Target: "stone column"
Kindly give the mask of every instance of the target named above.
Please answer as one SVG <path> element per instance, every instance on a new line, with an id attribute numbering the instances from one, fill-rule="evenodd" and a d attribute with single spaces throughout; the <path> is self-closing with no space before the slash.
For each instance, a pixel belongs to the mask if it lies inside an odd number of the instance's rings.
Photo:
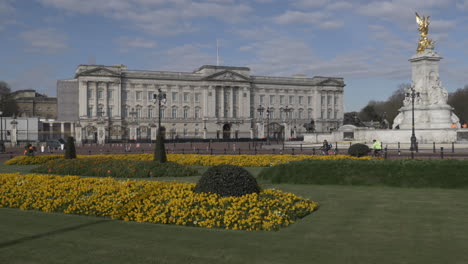
<path id="1" fill-rule="evenodd" d="M 108 97 L 109 85 L 111 84 L 108 82 L 106 82 L 104 87 L 103 94 L 103 103 L 104 101 L 103 107 L 105 114 L 105 116 L 109 116 L 108 109 L 109 111 L 108 106 L 109 102 L 107 101 L 109 100 Z"/>
<path id="2" fill-rule="evenodd" d="M 230 97 L 228 101 L 230 102 L 230 113 L 228 113 L 228 117 L 234 118 L 234 87 L 231 86 L 230 89 Z"/>
<path id="3" fill-rule="evenodd" d="M 60 135 L 60 136 L 63 140 L 64 136 L 64 131 L 65 133 L 64 129 L 65 131 L 64 126 L 64 122 L 60 122 L 60 130 L 61 128 Z"/>
<path id="4" fill-rule="evenodd" d="M 79 84 L 78 98 L 79 106 L 79 112 L 78 117 L 87 116 L 88 103 L 88 99 L 87 95 L 89 87 L 89 82 L 81 82 L 81 84 Z"/>
<path id="5" fill-rule="evenodd" d="M 220 91 L 221 89 L 220 96 L 220 112 L 219 116 L 220 118 L 224 118 L 226 117 L 225 114 L 225 99 L 224 101 L 225 97 L 224 88 L 223 86 L 220 86 Z"/>
<path id="6" fill-rule="evenodd" d="M 99 122 L 97 125 L 97 143 L 101 145 L 104 145 L 105 143 L 105 137 L 106 133 L 105 128 L 105 123 L 103 122 Z"/>
<path id="7" fill-rule="evenodd" d="M 156 126 L 152 126 L 150 127 L 151 131 L 151 140 L 154 141 L 156 140 L 157 136 L 158 127 Z"/>
<path id="8" fill-rule="evenodd" d="M 10 124 L 11 124 L 11 128 L 10 135 L 11 146 L 16 146 L 17 144 L 17 126 L 18 122 L 16 120 L 12 120 Z"/>
<path id="9" fill-rule="evenodd" d="M 75 134 L 75 123 L 71 122 L 70 125 L 70 136 L 74 136 Z"/>
<path id="10" fill-rule="evenodd" d="M 238 118 L 241 119 L 245 119 L 246 117 L 245 113 L 244 112 L 244 100 L 245 102 L 247 98 L 244 99 L 243 94 L 244 96 L 245 90 L 247 88 L 243 87 L 238 87 Z"/>
<path id="11" fill-rule="evenodd" d="M 116 113 L 115 113 L 117 118 L 122 118 L 122 108 L 121 110 L 122 104 L 122 100 L 121 96 L 122 92 L 122 83 L 120 82 L 116 83 L 114 83 L 115 88 L 115 101 L 114 99 L 116 109 Z"/>
<path id="12" fill-rule="evenodd" d="M 53 137 L 53 122 L 49 122 L 49 138 L 52 139 Z"/>
<path id="13" fill-rule="evenodd" d="M 99 82 L 95 82 L 94 96 L 95 100 L 94 104 L 95 104 L 94 108 L 93 109 L 93 116 L 99 116 L 97 115 L 98 107 L 98 96 Z"/>
<path id="14" fill-rule="evenodd" d="M 77 144 L 80 145 L 82 144 L 82 128 L 79 122 L 76 126 L 75 133 L 75 139 Z"/>
<path id="15" fill-rule="evenodd" d="M 329 95 L 332 97 L 331 102 L 331 119 L 334 119 L 335 103 L 335 97 L 336 93 L 334 92 L 333 92 Z"/>
<path id="16" fill-rule="evenodd" d="M 210 86 L 208 91 L 208 95 L 211 91 L 211 97 L 209 97 L 208 102 L 209 103 L 208 108 L 208 117 L 211 118 L 215 118 L 215 112 L 217 107 L 219 107 L 216 103 L 216 87 L 214 86 Z M 219 105 L 219 102 L 218 103 Z"/>
<path id="17" fill-rule="evenodd" d="M 136 140 L 136 135 L 137 137 L 136 132 L 137 128 L 135 124 L 131 124 L 129 128 L 130 128 L 130 140 Z"/>
<path id="18" fill-rule="evenodd" d="M 285 128 L 285 134 L 284 136 L 286 141 L 289 141 L 291 136 L 291 132 L 290 125 L 287 123 L 283 123 L 283 124 Z"/>

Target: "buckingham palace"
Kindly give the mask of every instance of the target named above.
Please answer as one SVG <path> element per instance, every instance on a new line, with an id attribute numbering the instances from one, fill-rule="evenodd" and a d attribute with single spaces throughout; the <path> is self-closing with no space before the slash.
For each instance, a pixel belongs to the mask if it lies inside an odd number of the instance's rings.
<path id="1" fill-rule="evenodd" d="M 57 81 L 58 113 L 58 120 L 75 122 L 69 132 L 75 136 L 78 143 L 87 142 L 105 143 L 124 140 L 145 141 L 155 140 L 158 127 L 158 119 L 161 118 L 161 132 L 166 138 L 209 139 L 271 138 L 288 139 L 300 136 L 306 131 L 304 124 L 314 123 L 315 132 L 328 132 L 341 126 L 343 121 L 343 89 L 345 85 L 343 78 L 329 77 L 308 77 L 301 75 L 286 77 L 254 76 L 247 67 L 238 67 L 205 65 L 192 72 L 177 72 L 134 70 L 128 70 L 125 65 L 78 65 L 73 79 Z M 157 103 L 153 98 L 159 91 L 166 94 L 159 113 Z"/>

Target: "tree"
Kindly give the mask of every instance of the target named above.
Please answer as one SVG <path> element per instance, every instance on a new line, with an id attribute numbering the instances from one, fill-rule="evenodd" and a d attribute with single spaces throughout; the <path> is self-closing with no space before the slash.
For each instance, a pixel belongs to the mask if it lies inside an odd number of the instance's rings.
<path id="1" fill-rule="evenodd" d="M 370 101 L 367 106 L 366 106 L 362 109 L 361 110 L 358 116 L 360 120 L 365 121 L 381 121 L 381 115 L 378 113 L 376 108 L 378 107 L 377 105 L 381 104 L 381 102 L 371 101 Z"/>
<path id="2" fill-rule="evenodd" d="M 463 88 L 458 89 L 454 92 L 449 94 L 448 100 L 448 104 L 454 108 L 454 113 L 459 117 L 461 122 L 463 123 L 468 121 L 468 85 L 464 85 L 466 86 Z"/>
<path id="3" fill-rule="evenodd" d="M 399 85 L 398 89 L 385 101 L 371 101 L 359 112 L 358 117 L 363 121 L 375 121 L 382 122 L 384 118 L 392 125 L 393 121 L 398 114 L 400 109 L 403 105 L 403 99 L 404 101 L 406 91 L 411 85 L 407 83 L 404 83 Z"/>
<path id="4" fill-rule="evenodd" d="M 9 84 L 4 81 L 0 81 L 0 110 L 4 113 L 1 115 L 6 116 L 11 116 L 16 115 L 18 111 L 18 107 L 16 102 L 12 96 L 11 93 L 11 89 L 9 85 Z"/>

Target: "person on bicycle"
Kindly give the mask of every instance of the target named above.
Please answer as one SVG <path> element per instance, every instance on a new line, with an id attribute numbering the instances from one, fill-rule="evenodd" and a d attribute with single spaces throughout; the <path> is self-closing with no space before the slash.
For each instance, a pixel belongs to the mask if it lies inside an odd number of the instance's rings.
<path id="1" fill-rule="evenodd" d="M 371 150 L 372 148 L 374 152 L 374 156 L 379 156 L 382 149 L 382 145 L 381 142 L 374 139 L 373 142 L 373 146 L 372 144 Z"/>
<path id="2" fill-rule="evenodd" d="M 331 144 L 326 141 L 328 140 L 324 140 L 323 143 L 322 147 L 319 149 L 321 149 L 323 154 L 326 155 L 328 155 L 331 148 L 332 148 Z"/>

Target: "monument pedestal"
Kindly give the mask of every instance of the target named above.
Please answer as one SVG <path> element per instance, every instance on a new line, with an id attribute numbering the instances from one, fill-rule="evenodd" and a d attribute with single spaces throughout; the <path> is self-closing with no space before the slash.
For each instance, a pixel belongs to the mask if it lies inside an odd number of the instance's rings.
<path id="1" fill-rule="evenodd" d="M 439 62 L 442 58 L 431 48 L 426 48 L 424 52 L 413 55 L 409 61 L 412 63 L 412 82 L 411 89 L 407 91 L 406 97 L 403 102 L 404 106 L 400 110 L 399 115 L 394 119 L 393 128 L 399 127 L 401 129 L 412 129 L 412 124 L 413 120 L 412 113 L 412 105 L 414 102 L 414 123 L 416 129 L 449 129 L 454 123 L 459 129 L 459 119 L 453 112 L 453 108 L 447 104 L 448 94 L 447 90 L 443 87 L 439 77 Z M 416 95 L 413 99 L 411 96 L 411 91 Z"/>
<path id="2" fill-rule="evenodd" d="M 453 108 L 448 105 L 419 105 L 414 108 L 415 128 L 418 129 L 442 129 L 451 128 L 452 123 L 458 120 L 452 120 L 453 116 L 452 112 Z M 400 109 L 400 114 L 403 118 L 399 126 L 400 129 L 412 129 L 412 110 L 411 106 L 407 106 Z"/>

